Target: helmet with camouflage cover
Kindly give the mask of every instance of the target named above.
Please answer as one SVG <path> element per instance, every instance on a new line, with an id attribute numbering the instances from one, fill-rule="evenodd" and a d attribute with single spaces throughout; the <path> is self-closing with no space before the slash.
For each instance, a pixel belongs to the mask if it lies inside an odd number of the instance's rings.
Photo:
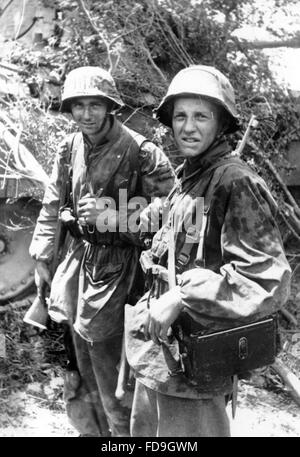
<path id="1" fill-rule="evenodd" d="M 121 108 L 124 104 L 117 90 L 113 79 L 109 72 L 97 66 L 83 66 L 85 67 L 80 67 L 73 70 L 67 75 L 64 85 L 62 95 L 61 112 L 70 112 L 70 102 L 77 97 L 90 97 L 88 96 L 97 97 L 101 97 L 113 103 L 113 109 Z"/>
<path id="2" fill-rule="evenodd" d="M 234 133 L 239 127 L 239 117 L 236 108 L 234 90 L 228 79 L 218 70 L 214 67 L 202 65 L 193 65 L 182 70 L 175 76 L 171 82 L 166 95 L 156 110 L 155 114 L 157 119 L 168 127 L 172 127 L 172 103 L 177 96 L 188 96 L 193 95 L 200 96 L 207 98 L 223 107 L 229 115 L 229 124 L 226 133 Z"/>

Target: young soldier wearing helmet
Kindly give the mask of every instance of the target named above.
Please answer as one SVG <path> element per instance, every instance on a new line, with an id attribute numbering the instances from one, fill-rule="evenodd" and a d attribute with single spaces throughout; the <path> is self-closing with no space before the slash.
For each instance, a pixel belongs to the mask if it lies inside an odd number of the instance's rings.
<path id="1" fill-rule="evenodd" d="M 46 191 L 30 250 L 31 254 L 36 260 L 36 282 L 39 290 L 46 284 L 53 285 L 48 303 L 50 317 L 57 322 L 70 325 L 77 365 L 67 374 L 65 386 L 65 397 L 67 412 L 71 422 L 82 436 L 128 436 L 130 409 L 122 404 L 115 396 L 122 342 L 124 304 L 138 292 L 136 275 L 141 242 L 135 230 L 119 230 L 121 211 L 119 204 L 119 191 L 126 192 L 125 206 L 130 198 L 137 196 L 145 197 L 149 201 L 151 197 L 166 195 L 173 186 L 174 174 L 167 158 L 161 150 L 142 136 L 122 125 L 113 115 L 113 111 L 123 105 L 112 77 L 108 72 L 98 67 L 87 66 L 74 69 L 67 75 L 62 96 L 61 112 L 70 112 L 80 131 L 66 140 L 61 146 L 56 157 L 50 185 Z M 59 198 L 65 184 L 62 180 L 63 165 L 70 164 L 72 178 L 66 201 L 66 207 L 72 215 L 72 228 L 67 245 L 67 253 L 51 281 L 49 266 L 53 255 L 53 245 L 60 211 Z M 98 206 L 102 196 L 108 202 L 115 201 L 115 207 Z M 104 210 L 109 222 L 108 228 L 98 221 Z"/>
<path id="2" fill-rule="evenodd" d="M 201 381 L 190 376 L 192 368 L 189 358 L 190 354 L 181 352 L 180 344 L 184 340 L 176 325 L 179 319 L 192 329 L 205 334 L 255 321 L 276 311 L 288 299 L 290 268 L 285 257 L 279 232 L 275 221 L 276 205 L 264 181 L 239 158 L 233 158 L 225 136 L 239 128 L 233 88 L 227 78 L 214 67 L 197 65 L 181 70 L 174 78 L 165 97 L 157 109 L 157 118 L 165 125 L 172 128 L 175 141 L 185 160 L 178 170 L 178 182 L 165 202 L 155 201 L 141 214 L 141 231 L 148 231 L 155 218 L 168 206 L 169 211 L 164 224 L 154 237 L 151 250 L 141 260 L 142 266 L 152 278 L 151 290 L 133 307 L 125 307 L 125 331 L 127 358 L 135 373 L 136 383 L 131 422 L 132 436 L 171 436 L 175 437 L 230 436 L 229 422 L 225 407 L 232 390 L 232 377 L 218 372 L 213 378 L 201 373 Z M 179 329 L 185 332 L 183 324 Z"/>

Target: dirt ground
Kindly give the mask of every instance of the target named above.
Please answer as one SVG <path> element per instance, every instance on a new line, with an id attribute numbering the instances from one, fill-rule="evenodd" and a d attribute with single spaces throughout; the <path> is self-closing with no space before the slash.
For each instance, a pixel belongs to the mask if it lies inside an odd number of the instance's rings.
<path id="1" fill-rule="evenodd" d="M 234 420 L 231 419 L 231 428 L 233 437 L 300 437 L 300 406 L 298 406 L 291 400 L 287 394 L 273 392 L 268 390 L 244 383 L 239 390 L 239 398 L 237 412 Z"/>
<path id="2" fill-rule="evenodd" d="M 25 389 L 12 393 L 7 398 L 1 399 L 0 414 L 0 437 L 77 437 L 77 433 L 69 424 L 64 409 L 62 394 L 63 381 L 61 377 L 54 377 L 49 381 L 42 383 L 30 383 Z M 231 421 L 232 437 L 300 437 L 300 407 L 296 405 L 287 393 L 276 393 L 245 382 L 240 382 L 238 406 L 235 419 Z M 231 409 L 229 405 L 228 413 L 231 418 Z"/>

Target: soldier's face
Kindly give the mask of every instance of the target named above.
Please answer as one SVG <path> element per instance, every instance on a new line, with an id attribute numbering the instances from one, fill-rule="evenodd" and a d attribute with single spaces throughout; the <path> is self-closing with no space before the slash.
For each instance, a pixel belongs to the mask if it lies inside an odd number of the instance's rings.
<path id="1" fill-rule="evenodd" d="M 108 108 L 108 104 L 105 99 L 97 97 L 79 97 L 72 101 L 71 106 L 71 112 L 74 120 L 77 124 L 81 131 L 91 138 L 97 135 L 103 130 L 105 124 Z"/>
<path id="2" fill-rule="evenodd" d="M 174 138 L 181 154 L 185 157 L 194 157 L 203 154 L 213 142 L 220 131 L 219 110 L 215 104 L 207 100 L 188 96 L 186 97 L 180 97 L 175 100 L 172 119 L 172 123 Z"/>

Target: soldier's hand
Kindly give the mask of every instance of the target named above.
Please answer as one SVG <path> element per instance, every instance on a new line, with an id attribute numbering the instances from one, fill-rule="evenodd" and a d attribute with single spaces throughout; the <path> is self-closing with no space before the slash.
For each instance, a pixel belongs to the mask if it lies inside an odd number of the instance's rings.
<path id="1" fill-rule="evenodd" d="M 113 198 L 104 196 L 97 199 L 97 206 L 98 214 L 96 224 L 97 230 L 102 233 L 107 231 L 115 232 L 119 224 L 119 213 L 116 209 L 116 204 Z"/>
<path id="2" fill-rule="evenodd" d="M 50 288 L 51 286 L 51 275 L 49 267 L 46 262 L 38 260 L 37 262 L 36 260 L 35 277 L 35 282 L 38 292 L 39 295 L 43 295 L 42 294 L 47 284 Z"/>
<path id="3" fill-rule="evenodd" d="M 88 193 L 78 201 L 78 205 L 77 212 L 79 220 L 80 225 L 84 226 L 88 224 L 93 225 L 97 224 L 96 223 L 97 217 L 99 213 L 97 209 L 97 199 L 89 193 Z"/>
<path id="4" fill-rule="evenodd" d="M 176 319 L 180 313 L 183 308 L 183 305 L 179 295 L 179 291 L 176 286 L 175 288 L 162 295 L 159 299 L 153 300 L 150 303 L 150 311 L 148 330 L 150 337 L 154 343 L 159 344 L 167 339 L 167 334 L 169 329 L 171 325 Z"/>

